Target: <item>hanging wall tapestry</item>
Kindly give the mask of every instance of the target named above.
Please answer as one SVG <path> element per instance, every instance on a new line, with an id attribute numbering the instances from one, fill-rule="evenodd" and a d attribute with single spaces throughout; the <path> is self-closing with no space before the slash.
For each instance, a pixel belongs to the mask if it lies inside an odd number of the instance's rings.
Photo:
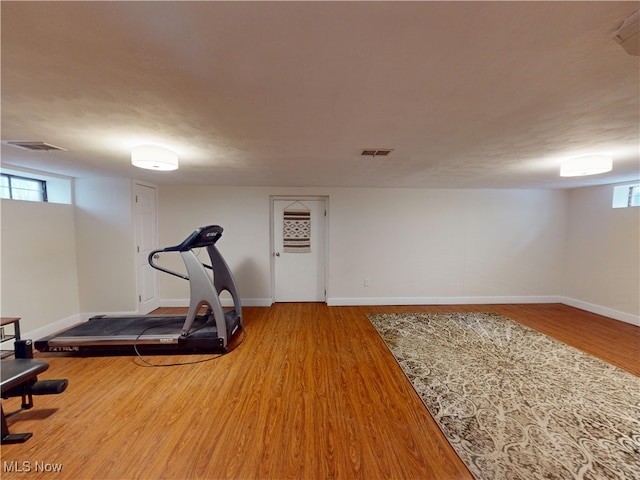
<path id="1" fill-rule="evenodd" d="M 303 211 L 299 206 L 294 209 L 290 207 L 284 211 L 283 224 L 283 251 L 286 253 L 307 253 L 311 252 L 311 213 L 308 209 Z"/>

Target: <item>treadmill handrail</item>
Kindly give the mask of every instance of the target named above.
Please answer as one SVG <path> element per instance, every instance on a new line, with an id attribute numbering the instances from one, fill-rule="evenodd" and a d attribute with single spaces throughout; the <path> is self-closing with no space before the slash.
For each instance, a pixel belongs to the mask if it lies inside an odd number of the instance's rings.
<path id="1" fill-rule="evenodd" d="M 190 280 L 188 276 L 165 268 L 160 266 L 153 261 L 153 256 L 159 253 L 170 252 L 184 252 L 196 248 L 204 247 L 215 244 L 222 235 L 223 229 L 220 225 L 207 225 L 209 226 L 200 227 L 190 234 L 181 244 L 160 249 L 154 250 L 148 255 L 148 264 L 155 269 L 186 280 Z M 205 264 L 202 265 L 212 270 L 212 267 Z"/>
<path id="2" fill-rule="evenodd" d="M 148 261 L 149 265 L 153 268 L 178 277 L 182 279 L 189 280 L 189 276 L 175 272 L 162 267 L 155 263 L 153 258 L 155 254 L 164 252 L 167 250 L 161 249 L 155 250 L 150 253 L 148 257 Z M 202 262 L 202 266 L 210 270 L 213 270 L 213 266 L 203 263 Z"/>
<path id="3" fill-rule="evenodd" d="M 171 250 L 161 249 L 151 251 L 148 257 L 148 262 L 151 267 L 158 270 L 180 278 L 185 280 L 189 280 L 189 276 L 176 272 L 172 271 L 161 266 L 155 263 L 153 257 L 158 253 L 166 252 Z"/>

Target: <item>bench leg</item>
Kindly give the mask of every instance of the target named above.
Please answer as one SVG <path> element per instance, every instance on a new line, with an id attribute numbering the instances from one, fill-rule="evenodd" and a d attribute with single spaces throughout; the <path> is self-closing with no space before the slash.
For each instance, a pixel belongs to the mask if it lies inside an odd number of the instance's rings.
<path id="1" fill-rule="evenodd" d="M 21 433 L 13 434 L 9 433 L 9 431 L 4 412 L 4 411 L 0 406 L 1 412 L 1 440 L 0 444 L 6 444 L 23 443 L 29 439 L 32 435 L 32 433 Z"/>

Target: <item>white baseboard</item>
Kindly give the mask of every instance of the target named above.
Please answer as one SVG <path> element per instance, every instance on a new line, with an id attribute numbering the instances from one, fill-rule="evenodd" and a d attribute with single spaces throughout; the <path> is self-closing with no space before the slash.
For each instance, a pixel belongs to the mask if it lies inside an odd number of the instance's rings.
<path id="1" fill-rule="evenodd" d="M 560 302 L 564 304 L 610 318 L 637 326 L 640 326 L 640 316 L 618 311 L 613 309 L 566 297 L 560 297 Z"/>
<path id="2" fill-rule="evenodd" d="M 445 305 L 468 304 L 504 304 L 547 303 L 560 303 L 640 327 L 640 316 L 618 311 L 617 310 L 562 296 L 522 296 L 488 297 L 479 297 L 333 297 L 327 299 L 327 306 L 370 306 L 393 305 Z M 96 315 L 107 314 L 104 312 L 97 313 L 81 313 L 73 315 L 36 329 L 22 332 L 21 337 L 27 339 L 37 340 L 83 322 Z M 250 307 L 270 307 L 274 301 L 270 298 L 247 298 L 242 300 L 242 305 Z M 189 299 L 169 299 L 160 301 L 162 307 L 188 307 Z M 135 312 L 108 312 L 108 315 L 135 315 Z M 231 299 L 222 299 L 223 308 L 233 306 Z"/>
<path id="3" fill-rule="evenodd" d="M 354 297 L 334 297 L 327 300 L 329 306 L 362 306 L 374 305 L 378 306 L 383 305 L 444 305 L 467 304 L 495 304 L 540 303 L 557 303 L 561 302 L 560 297 L 553 296 L 474 296 L 472 297 Z"/>
<path id="4" fill-rule="evenodd" d="M 478 296 L 470 297 L 354 297 L 334 297 L 327 300 L 328 306 L 372 306 L 395 305 L 447 305 L 470 304 L 515 304 L 538 303 L 560 303 L 601 315 L 613 319 L 640 326 L 640 316 L 618 311 L 617 310 L 562 296 L 506 296 L 500 297 Z"/>

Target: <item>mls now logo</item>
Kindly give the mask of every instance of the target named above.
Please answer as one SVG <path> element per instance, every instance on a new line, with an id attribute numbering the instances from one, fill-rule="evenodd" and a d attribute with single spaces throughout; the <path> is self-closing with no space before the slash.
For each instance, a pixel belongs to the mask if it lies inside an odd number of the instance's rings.
<path id="1" fill-rule="evenodd" d="M 23 462 L 13 461 L 9 462 L 5 461 L 3 463 L 3 471 L 6 473 L 27 473 L 34 472 L 57 473 L 62 472 L 63 464 L 50 463 L 41 461 L 30 462 L 32 461 L 21 461 Z"/>

